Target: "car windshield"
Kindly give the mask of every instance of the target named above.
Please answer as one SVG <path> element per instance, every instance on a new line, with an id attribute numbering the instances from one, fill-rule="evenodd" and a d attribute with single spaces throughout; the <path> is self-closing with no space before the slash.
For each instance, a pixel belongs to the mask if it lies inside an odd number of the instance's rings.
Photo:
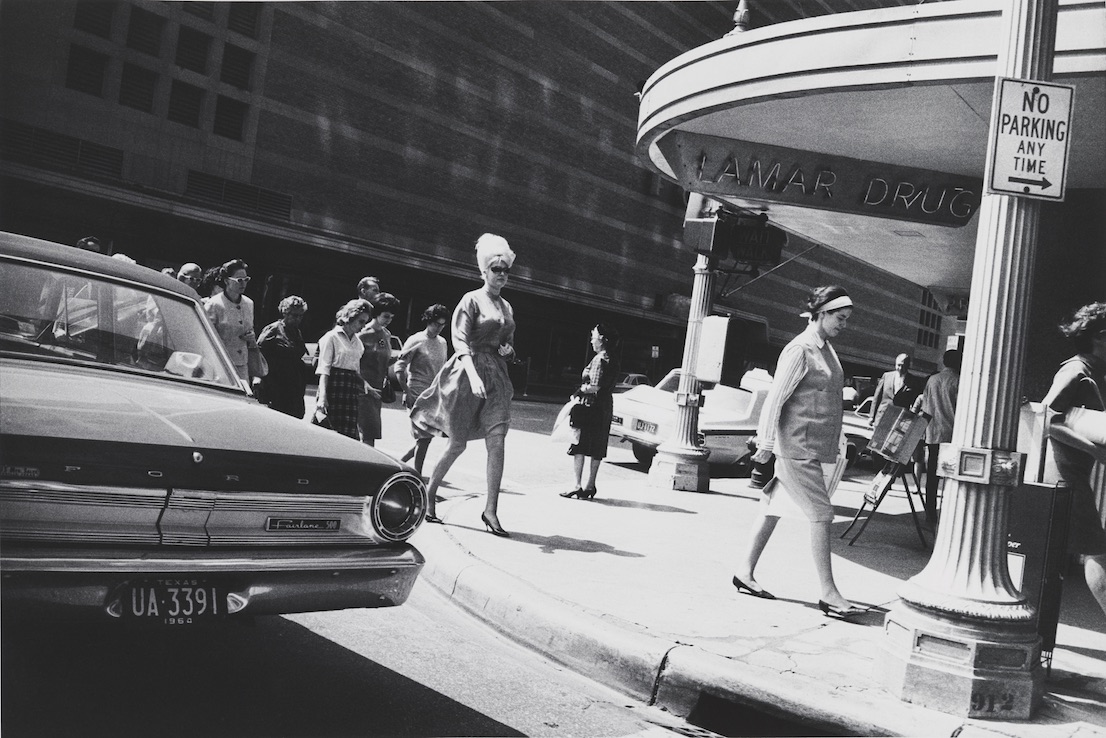
<path id="1" fill-rule="evenodd" d="M 40 357 L 53 357 L 186 378 L 229 387 L 238 387 L 237 378 L 221 356 L 194 305 L 184 299 L 143 289 L 137 285 L 122 285 L 85 274 L 70 273 L 57 268 L 0 261 L 0 353 Z"/>

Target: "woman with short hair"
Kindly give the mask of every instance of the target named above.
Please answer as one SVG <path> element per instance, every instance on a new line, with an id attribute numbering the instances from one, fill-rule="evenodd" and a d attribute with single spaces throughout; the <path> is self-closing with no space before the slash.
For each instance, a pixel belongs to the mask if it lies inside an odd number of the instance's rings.
<path id="1" fill-rule="evenodd" d="M 219 271 L 218 284 L 222 289 L 204 302 L 204 309 L 220 337 L 239 377 L 248 383 L 252 380 L 249 371 L 249 351 L 257 348 L 254 326 L 254 302 L 244 294 L 250 280 L 247 263 L 240 259 L 234 259 L 223 264 Z"/>
<path id="2" fill-rule="evenodd" d="M 378 295 L 372 303 L 373 318 L 358 335 L 364 349 L 360 362 L 360 372 L 365 384 L 365 392 L 360 399 L 358 415 L 358 428 L 361 441 L 371 446 L 382 436 L 382 395 L 389 380 L 389 368 L 394 361 L 391 351 L 391 333 L 387 330 L 400 304 L 396 297 L 386 292 Z"/>
<path id="3" fill-rule="evenodd" d="M 436 304 L 427 308 L 421 315 L 423 330 L 411 335 L 403 345 L 399 358 L 395 365 L 395 374 L 403 389 L 403 403 L 406 408 L 411 409 L 419 395 L 428 388 L 446 361 L 448 354 L 448 346 L 441 334 L 449 320 L 450 312 L 446 305 Z M 413 466 L 421 476 L 428 447 L 433 436 L 412 423 L 412 434 L 416 442 L 400 459 L 405 462 L 413 458 Z M 437 521 L 434 502 L 430 501 L 427 518 L 433 522 Z"/>
<path id="4" fill-rule="evenodd" d="M 301 332 L 302 321 L 307 311 L 307 304 L 300 296 L 291 295 L 280 301 L 278 309 L 282 317 L 265 327 L 258 338 L 258 345 L 267 362 L 268 372 L 259 385 L 259 399 L 273 409 L 303 419 L 305 412 L 304 397 L 309 369 L 302 360 L 307 350 Z"/>
<path id="5" fill-rule="evenodd" d="M 365 384 L 360 373 L 360 362 L 364 349 L 356 334 L 372 319 L 372 305 L 366 301 L 359 298 L 347 303 L 336 312 L 335 326 L 320 339 L 318 365 L 315 373 L 320 377 L 313 422 L 330 428 L 353 439 L 359 439 L 357 423 L 359 399 L 365 392 Z"/>
<path id="6" fill-rule="evenodd" d="M 591 331 L 591 346 L 596 353 L 582 373 L 582 384 L 572 396 L 581 404 L 589 408 L 585 415 L 585 421 L 578 426 L 579 440 L 570 446 L 568 452 L 574 459 L 575 489 L 560 494 L 566 498 L 590 499 L 596 496 L 596 477 L 603 458 L 607 455 L 609 434 L 613 416 L 613 389 L 618 377 L 617 357 L 612 354 L 619 337 L 615 328 L 599 322 Z M 587 458 L 588 473 L 586 483 L 582 477 Z"/>

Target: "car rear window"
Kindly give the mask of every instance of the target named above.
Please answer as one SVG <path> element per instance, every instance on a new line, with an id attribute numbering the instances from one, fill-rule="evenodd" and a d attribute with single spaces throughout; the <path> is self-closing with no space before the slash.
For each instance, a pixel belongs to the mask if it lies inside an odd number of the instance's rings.
<path id="1" fill-rule="evenodd" d="M 236 388 L 237 378 L 221 356 L 193 303 L 135 285 L 120 284 L 86 274 L 14 262 L 0 262 L 0 352 L 50 359 L 65 359 L 187 378 Z"/>

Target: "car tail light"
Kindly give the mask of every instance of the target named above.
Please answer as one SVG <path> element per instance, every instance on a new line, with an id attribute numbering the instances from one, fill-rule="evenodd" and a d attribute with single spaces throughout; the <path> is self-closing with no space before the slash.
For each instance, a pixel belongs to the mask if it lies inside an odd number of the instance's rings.
<path id="1" fill-rule="evenodd" d="M 367 502 L 366 512 L 370 518 L 374 529 L 384 538 L 389 541 L 402 541 L 409 537 L 423 520 L 426 507 L 426 489 L 420 478 L 409 472 L 401 472 L 387 479 L 381 487 Z"/>

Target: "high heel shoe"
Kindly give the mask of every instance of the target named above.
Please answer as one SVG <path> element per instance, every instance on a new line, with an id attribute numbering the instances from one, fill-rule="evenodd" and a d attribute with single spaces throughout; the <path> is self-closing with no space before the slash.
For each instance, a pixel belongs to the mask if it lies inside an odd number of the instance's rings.
<path id="1" fill-rule="evenodd" d="M 748 594 L 755 597 L 772 600 L 777 598 L 765 589 L 755 589 L 741 581 L 738 577 L 734 576 L 732 580 L 733 585 L 739 593 Z"/>
<path id="2" fill-rule="evenodd" d="M 575 497 L 580 499 L 584 499 L 585 491 L 581 488 L 577 488 L 569 492 L 559 493 L 559 496 L 566 498 L 571 498 Z"/>
<path id="3" fill-rule="evenodd" d="M 485 512 L 481 514 L 481 519 L 484 523 L 488 532 L 500 537 L 510 537 L 510 534 L 505 530 L 497 522 L 494 524 Z"/>
<path id="4" fill-rule="evenodd" d="M 843 608 L 832 605 L 823 600 L 819 600 L 818 605 L 819 609 L 828 617 L 834 617 L 840 619 L 845 619 L 863 614 L 868 612 L 867 608 L 863 608 L 852 605 Z"/>
<path id="5" fill-rule="evenodd" d="M 425 522 L 430 523 L 440 524 L 444 524 L 443 520 L 435 515 L 431 514 L 427 514 L 424 519 Z"/>
<path id="6" fill-rule="evenodd" d="M 597 489 L 593 487 L 589 489 L 584 489 L 579 496 L 581 500 L 582 499 L 590 500 L 595 497 L 597 493 Z"/>

